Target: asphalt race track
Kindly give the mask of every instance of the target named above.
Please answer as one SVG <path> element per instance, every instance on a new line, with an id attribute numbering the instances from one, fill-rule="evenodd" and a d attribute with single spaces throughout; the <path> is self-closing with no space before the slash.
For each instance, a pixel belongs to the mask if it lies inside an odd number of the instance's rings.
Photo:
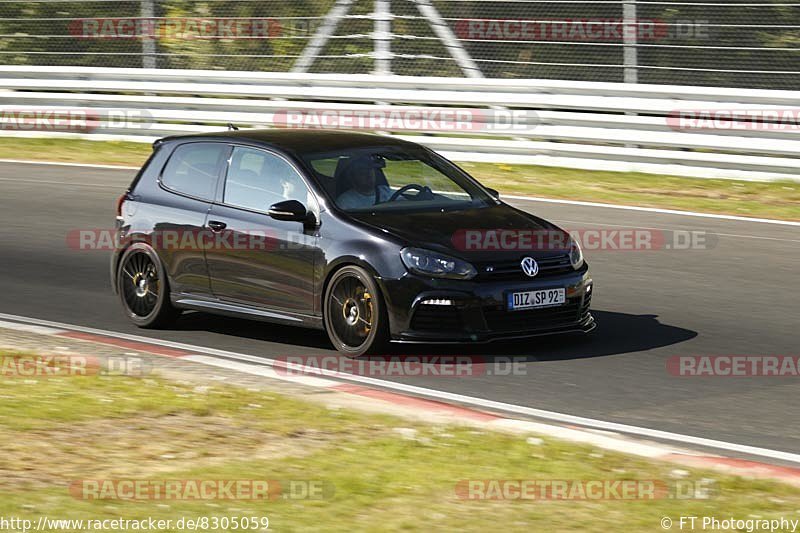
<path id="1" fill-rule="evenodd" d="M 674 377 L 666 371 L 666 360 L 675 355 L 799 355 L 800 293 L 797 274 L 800 263 L 800 227 L 551 203 L 514 201 L 517 205 L 571 228 L 625 227 L 710 232 L 711 250 L 586 251 L 595 282 L 594 308 L 599 328 L 591 340 L 570 337 L 471 347 L 410 347 L 401 353 L 509 355 L 524 357 L 525 375 L 454 378 L 429 377 L 397 379 L 415 385 L 563 413 L 800 454 L 800 377 Z M 114 201 L 132 178 L 134 171 L 62 166 L 1 163 L 0 174 L 0 312 L 62 322 L 230 350 L 272 359 L 284 355 L 333 353 L 324 333 L 200 314 L 185 315 L 173 331 L 138 330 L 125 320 L 108 281 L 108 252 L 73 250 L 66 243 L 69 230 L 113 227 Z"/>

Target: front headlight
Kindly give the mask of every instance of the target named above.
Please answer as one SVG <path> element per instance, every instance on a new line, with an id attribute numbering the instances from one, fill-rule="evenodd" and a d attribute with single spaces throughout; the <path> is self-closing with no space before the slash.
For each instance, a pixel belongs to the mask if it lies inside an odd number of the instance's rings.
<path id="1" fill-rule="evenodd" d="M 574 238 L 570 238 L 569 252 L 570 262 L 574 269 L 580 269 L 584 263 L 584 259 L 582 250 L 579 243 Z"/>
<path id="2" fill-rule="evenodd" d="M 477 275 L 477 272 L 472 265 L 459 259 L 435 252 L 427 250 L 415 248 L 406 248 L 401 251 L 401 257 L 404 264 L 411 272 L 426 276 L 455 279 L 471 279 Z"/>

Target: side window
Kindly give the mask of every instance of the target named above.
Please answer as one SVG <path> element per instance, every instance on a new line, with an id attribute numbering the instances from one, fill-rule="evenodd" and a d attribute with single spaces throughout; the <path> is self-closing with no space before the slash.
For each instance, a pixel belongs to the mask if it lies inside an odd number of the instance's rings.
<path id="1" fill-rule="evenodd" d="M 229 148 L 225 143 L 189 143 L 176 148 L 163 171 L 161 179 L 163 185 L 172 190 L 192 196 L 207 200 L 214 200 L 218 174 Z"/>
<path id="2" fill-rule="evenodd" d="M 233 153 L 225 185 L 224 202 L 230 205 L 263 212 L 267 211 L 272 204 L 287 200 L 297 200 L 309 207 L 310 193 L 297 171 L 283 158 L 262 150 L 243 147 L 235 147 Z"/>

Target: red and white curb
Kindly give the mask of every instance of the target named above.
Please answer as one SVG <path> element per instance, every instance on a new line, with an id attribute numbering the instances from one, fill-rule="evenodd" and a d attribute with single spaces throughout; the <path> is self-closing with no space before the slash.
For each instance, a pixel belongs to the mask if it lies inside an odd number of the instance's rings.
<path id="1" fill-rule="evenodd" d="M 129 350 L 135 350 L 264 377 L 376 400 L 411 408 L 418 412 L 446 416 L 454 422 L 477 423 L 488 429 L 524 434 L 531 433 L 637 456 L 674 462 L 689 466 L 718 470 L 741 476 L 774 479 L 800 486 L 800 467 L 782 466 L 756 461 L 710 454 L 652 441 L 640 440 L 645 437 L 697 447 L 708 448 L 800 465 L 800 455 L 786 452 L 580 417 L 414 386 L 370 377 L 344 373 L 217 349 L 14 315 L 0 313 L 0 328 L 109 345 Z M 508 417 L 515 414 L 554 421 L 560 425 Z"/>

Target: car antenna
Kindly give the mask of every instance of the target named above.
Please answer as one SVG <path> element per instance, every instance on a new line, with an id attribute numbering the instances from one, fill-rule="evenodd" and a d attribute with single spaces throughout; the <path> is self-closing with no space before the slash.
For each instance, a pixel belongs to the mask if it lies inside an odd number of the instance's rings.
<path id="1" fill-rule="evenodd" d="M 232 123 L 228 123 L 227 126 L 229 131 L 239 131 L 239 128 Z"/>

